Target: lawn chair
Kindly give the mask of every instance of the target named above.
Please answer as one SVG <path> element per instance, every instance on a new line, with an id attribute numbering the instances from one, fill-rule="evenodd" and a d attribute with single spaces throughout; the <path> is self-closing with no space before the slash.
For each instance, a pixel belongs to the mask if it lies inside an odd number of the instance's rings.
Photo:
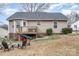
<path id="1" fill-rule="evenodd" d="M 3 47 L 0 43 L 0 51 L 1 49 L 2 51 Z"/>
<path id="2" fill-rule="evenodd" d="M 6 50 L 9 51 L 9 47 L 6 41 L 4 41 L 3 39 L 2 44 L 5 52 Z"/>
<path id="3" fill-rule="evenodd" d="M 12 42 L 11 40 L 9 44 L 9 49 L 12 50 L 14 50 L 14 46 L 15 47 L 13 43 Z"/>

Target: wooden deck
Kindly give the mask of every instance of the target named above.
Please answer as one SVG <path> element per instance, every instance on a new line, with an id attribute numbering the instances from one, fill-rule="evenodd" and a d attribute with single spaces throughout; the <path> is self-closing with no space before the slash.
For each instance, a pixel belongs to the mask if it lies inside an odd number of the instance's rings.
<path id="1" fill-rule="evenodd" d="M 35 26 L 28 26 L 24 27 L 21 27 L 16 29 L 16 33 L 23 34 L 37 34 L 37 27 Z"/>

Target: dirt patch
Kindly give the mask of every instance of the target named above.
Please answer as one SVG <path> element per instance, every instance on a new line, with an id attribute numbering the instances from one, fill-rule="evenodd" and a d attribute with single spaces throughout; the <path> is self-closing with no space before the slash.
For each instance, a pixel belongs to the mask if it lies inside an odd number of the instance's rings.
<path id="1" fill-rule="evenodd" d="M 59 56 L 78 56 L 79 54 L 79 35 L 56 35 L 58 36 L 54 35 L 56 36 L 51 36 L 44 39 L 41 39 L 35 40 L 31 42 L 31 46 L 26 47 L 26 49 L 15 49 L 8 52 L 4 52 L 3 50 L 0 51 L 0 55 L 5 56 L 3 55 L 10 56 L 54 56 L 52 55 Z"/>

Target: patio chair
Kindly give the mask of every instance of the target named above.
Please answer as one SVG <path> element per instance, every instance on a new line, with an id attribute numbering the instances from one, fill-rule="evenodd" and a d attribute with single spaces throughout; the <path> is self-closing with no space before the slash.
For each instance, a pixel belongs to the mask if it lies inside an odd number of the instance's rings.
<path id="1" fill-rule="evenodd" d="M 2 44 L 1 46 L 0 44 L 0 50 L 4 49 L 3 48 Z"/>
<path id="2" fill-rule="evenodd" d="M 22 44 L 22 48 L 21 46 L 22 49 L 27 47 L 26 46 L 27 41 L 23 41 Z"/>

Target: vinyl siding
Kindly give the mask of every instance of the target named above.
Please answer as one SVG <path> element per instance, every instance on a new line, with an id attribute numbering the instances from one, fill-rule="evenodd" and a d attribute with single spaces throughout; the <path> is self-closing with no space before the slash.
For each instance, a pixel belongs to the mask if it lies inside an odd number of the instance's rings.
<path id="1" fill-rule="evenodd" d="M 52 28 L 54 33 L 60 33 L 62 29 L 63 28 L 67 27 L 67 22 L 65 21 L 57 21 L 57 28 L 54 28 L 54 21 L 39 21 L 40 23 L 40 25 L 37 25 L 38 21 L 29 21 L 28 24 L 30 26 L 37 26 L 38 28 L 38 32 L 41 33 L 46 33 L 46 29 L 51 28 Z"/>
<path id="2" fill-rule="evenodd" d="M 67 27 L 67 21 L 57 21 L 57 28 L 54 28 L 54 21 L 51 20 L 47 21 L 39 21 L 40 25 L 36 25 L 38 24 L 38 21 L 34 20 L 36 21 L 33 20 L 29 20 L 31 21 L 24 21 L 25 22 L 26 22 L 28 26 L 37 26 L 38 28 L 38 33 L 46 33 L 46 31 L 48 28 L 52 28 L 54 33 L 61 33 L 62 28 L 63 28 Z M 9 22 L 10 27 L 9 30 L 10 28 L 10 33 L 13 33 L 14 31 L 13 27 L 11 26 L 13 26 L 13 22 Z M 23 26 L 22 22 L 24 22 L 21 20 L 19 20 L 20 24 L 20 26 Z M 17 25 L 17 22 L 16 23 Z"/>

